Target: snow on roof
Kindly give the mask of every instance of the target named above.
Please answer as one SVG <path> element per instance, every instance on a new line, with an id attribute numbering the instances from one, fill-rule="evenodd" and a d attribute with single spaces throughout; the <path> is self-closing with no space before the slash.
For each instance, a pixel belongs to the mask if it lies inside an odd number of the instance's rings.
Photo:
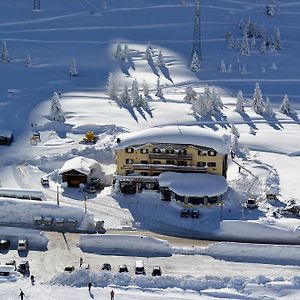
<path id="1" fill-rule="evenodd" d="M 162 127 L 152 128 L 132 133 L 121 134 L 118 138 L 122 141 L 116 145 L 114 149 L 122 149 L 133 145 L 137 145 L 151 143 L 168 143 L 192 145 L 208 147 L 213 149 L 220 153 L 224 154 L 228 152 L 225 142 L 221 135 L 218 134 L 209 129 L 200 128 L 199 126 L 168 126 Z"/>
<path id="2" fill-rule="evenodd" d="M 200 197 L 208 196 L 209 197 L 216 196 L 224 194 L 227 190 L 228 186 L 226 180 L 223 176 L 208 174 L 183 173 L 169 172 L 164 172 L 159 177 L 159 185 L 162 187 L 168 187 L 172 191 L 177 194 L 181 196 Z"/>
<path id="3" fill-rule="evenodd" d="M 7 129 L 0 129 L 0 137 L 11 138 L 12 134 L 12 131 Z"/>
<path id="4" fill-rule="evenodd" d="M 65 162 L 65 163 L 61 168 L 58 173 L 60 175 L 69 171 L 74 170 L 75 170 L 83 174 L 87 175 L 87 176 L 91 174 L 93 168 L 98 164 L 97 161 L 80 156 L 79 156 Z"/>

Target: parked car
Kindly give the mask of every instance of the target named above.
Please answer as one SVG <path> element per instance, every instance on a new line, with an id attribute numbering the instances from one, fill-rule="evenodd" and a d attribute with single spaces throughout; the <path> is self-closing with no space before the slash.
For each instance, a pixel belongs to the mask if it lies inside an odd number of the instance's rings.
<path id="1" fill-rule="evenodd" d="M 29 262 L 27 261 L 22 261 L 18 266 L 18 272 L 24 275 L 28 274 L 29 272 Z"/>
<path id="2" fill-rule="evenodd" d="M 5 265 L 9 265 L 14 266 L 15 270 L 17 270 L 17 268 L 16 261 L 14 260 L 10 260 L 6 262 Z"/>
<path id="3" fill-rule="evenodd" d="M 245 207 L 249 209 L 254 209 L 258 207 L 256 200 L 252 198 L 251 198 L 247 199 L 247 200 L 245 204 Z"/>
<path id="4" fill-rule="evenodd" d="M 70 272 L 72 272 L 76 269 L 75 268 L 74 266 L 66 266 L 64 269 L 64 271 L 72 273 Z"/>
<path id="5" fill-rule="evenodd" d="M 160 266 L 154 266 L 152 272 L 152 276 L 161 276 L 161 270 Z"/>
<path id="6" fill-rule="evenodd" d="M 123 264 L 125 265 L 120 265 L 119 268 L 119 273 L 128 272 L 128 270 L 127 265 Z"/>
<path id="7" fill-rule="evenodd" d="M 88 263 L 84 263 L 79 267 L 86 270 L 89 270 L 90 269 L 90 265 Z"/>
<path id="8" fill-rule="evenodd" d="M 104 263 L 102 266 L 101 270 L 107 271 L 111 271 L 111 265 L 107 263 Z"/>
<path id="9" fill-rule="evenodd" d="M 10 241 L 8 240 L 2 239 L 4 240 L 0 240 L 0 250 L 5 250 L 9 249 L 10 245 Z"/>
<path id="10" fill-rule="evenodd" d="M 183 218 L 188 218 L 190 215 L 190 210 L 186 209 L 182 209 L 180 213 L 180 217 Z"/>
<path id="11" fill-rule="evenodd" d="M 191 213 L 191 217 L 194 218 L 199 218 L 199 210 L 192 210 Z"/>
<path id="12" fill-rule="evenodd" d="M 49 183 L 50 185 L 48 177 L 43 177 L 40 179 L 42 186 L 46 186 L 49 187 Z"/>
<path id="13" fill-rule="evenodd" d="M 28 244 L 27 240 L 22 240 L 24 239 L 18 241 L 18 243 L 17 250 L 20 251 L 27 251 L 28 249 Z"/>
<path id="14" fill-rule="evenodd" d="M 83 190 L 85 192 L 91 194 L 93 194 L 97 192 L 96 188 L 94 186 L 88 185 L 90 186 L 85 186 Z"/>
<path id="15" fill-rule="evenodd" d="M 136 260 L 135 267 L 135 274 L 138 275 L 146 275 L 146 273 L 144 263 L 142 260 L 138 260 L 137 262 Z"/>

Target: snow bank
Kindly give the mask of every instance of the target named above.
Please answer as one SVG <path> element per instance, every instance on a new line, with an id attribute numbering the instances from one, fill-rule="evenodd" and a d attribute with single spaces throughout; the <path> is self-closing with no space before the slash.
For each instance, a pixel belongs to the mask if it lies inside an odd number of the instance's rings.
<path id="1" fill-rule="evenodd" d="M 83 252 L 95 253 L 105 255 L 135 256 L 146 257 L 167 257 L 172 255 L 171 249 L 168 243 L 162 240 L 149 237 L 145 236 L 127 235 L 112 235 L 107 234 L 103 235 L 81 235 L 80 240 L 78 245 Z"/>
<path id="2" fill-rule="evenodd" d="M 289 244 L 292 243 L 297 244 L 300 240 L 300 231 L 298 227 L 295 228 L 294 231 L 290 231 L 271 225 L 264 224 L 251 221 L 225 220 L 221 222 L 220 230 L 218 235 L 224 239 L 235 241 L 242 241 L 266 243 L 285 243 Z"/>
<path id="3" fill-rule="evenodd" d="M 121 142 L 114 147 L 117 149 L 122 149 L 129 146 L 142 144 L 153 143 L 172 143 L 190 145 L 194 145 L 212 148 L 213 149 L 220 153 L 225 154 L 228 152 L 225 141 L 223 139 L 220 135 L 207 129 L 201 128 L 197 126 L 167 126 L 165 127 L 148 129 L 131 133 L 126 133 L 119 136 Z"/>

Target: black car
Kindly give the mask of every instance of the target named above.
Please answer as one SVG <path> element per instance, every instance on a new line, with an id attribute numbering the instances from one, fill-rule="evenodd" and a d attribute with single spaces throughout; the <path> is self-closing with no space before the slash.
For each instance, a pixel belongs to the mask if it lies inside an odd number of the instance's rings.
<path id="1" fill-rule="evenodd" d="M 192 218 L 199 218 L 199 210 L 192 210 L 191 215 Z"/>
<path id="2" fill-rule="evenodd" d="M 128 272 L 128 270 L 127 265 L 123 264 L 125 265 L 120 265 L 119 268 L 119 273 Z"/>
<path id="3" fill-rule="evenodd" d="M 8 240 L 3 240 L 5 239 L 1 240 L 0 241 L 0 250 L 5 250 L 9 249 L 10 245 L 10 241 Z"/>
<path id="4" fill-rule="evenodd" d="M 29 269 L 29 263 L 28 261 L 24 261 L 20 263 L 18 267 L 18 272 L 24 275 L 28 274 L 30 272 Z"/>
<path id="5" fill-rule="evenodd" d="M 152 275 L 153 276 L 161 276 L 161 268 L 159 266 L 155 266 L 154 268 L 153 266 Z"/>
<path id="6" fill-rule="evenodd" d="M 110 271 L 111 271 L 111 265 L 107 263 L 104 263 L 102 266 L 101 270 Z"/>
<path id="7" fill-rule="evenodd" d="M 70 272 L 72 272 L 76 269 L 75 268 L 74 266 L 66 266 L 64 269 L 64 271 L 72 273 Z"/>
<path id="8" fill-rule="evenodd" d="M 180 213 L 180 217 L 183 218 L 188 218 L 190 215 L 190 210 L 186 209 L 182 209 Z"/>

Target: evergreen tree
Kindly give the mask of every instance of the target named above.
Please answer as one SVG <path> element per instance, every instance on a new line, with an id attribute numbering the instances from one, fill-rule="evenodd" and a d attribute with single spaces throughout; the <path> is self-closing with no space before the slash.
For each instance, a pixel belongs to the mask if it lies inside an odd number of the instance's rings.
<path id="1" fill-rule="evenodd" d="M 211 96 L 212 102 L 213 112 L 219 112 L 223 107 L 223 103 L 219 94 L 219 93 L 216 92 L 215 87 L 214 89 L 213 87 Z"/>
<path id="2" fill-rule="evenodd" d="M 152 53 L 150 48 L 148 46 L 145 51 L 145 56 L 146 60 L 150 61 L 154 60 L 152 58 Z"/>
<path id="3" fill-rule="evenodd" d="M 78 76 L 78 71 L 77 71 L 75 59 L 74 59 L 72 63 L 69 71 L 69 75 L 74 77 L 77 76 Z"/>
<path id="4" fill-rule="evenodd" d="M 126 60 L 129 56 L 129 51 L 128 44 L 125 44 L 124 47 L 123 52 Z"/>
<path id="5" fill-rule="evenodd" d="M 289 114 L 293 114 L 294 112 L 294 110 L 290 104 L 288 97 L 288 95 L 285 95 L 279 110 L 281 113 L 289 115 Z"/>
<path id="6" fill-rule="evenodd" d="M 192 58 L 191 68 L 190 66 L 191 71 L 196 72 L 198 72 L 200 69 L 200 61 L 197 53 L 195 51 Z"/>
<path id="7" fill-rule="evenodd" d="M 273 62 L 270 68 L 270 69 L 274 71 L 278 69 L 277 65 Z"/>
<path id="8" fill-rule="evenodd" d="M 232 71 L 232 65 L 230 63 L 227 70 L 227 73 L 231 73 Z"/>
<path id="9" fill-rule="evenodd" d="M 31 55 L 29 54 L 26 56 L 25 65 L 27 68 L 31 68 L 32 66 L 32 64 Z"/>
<path id="10" fill-rule="evenodd" d="M 131 94 L 131 99 L 132 105 L 138 107 L 139 105 L 138 106 L 139 100 L 139 90 L 138 83 L 136 79 L 134 79 L 133 83 L 132 81 Z"/>
<path id="11" fill-rule="evenodd" d="M 247 32 L 245 29 L 244 32 L 243 39 L 241 44 L 240 51 L 241 55 L 248 55 L 250 54 L 250 50 L 249 45 Z"/>
<path id="12" fill-rule="evenodd" d="M 233 135 L 231 143 L 231 147 L 234 152 L 238 152 L 239 150 L 239 139 L 240 135 L 238 129 L 234 126 L 236 125 L 232 124 L 231 131 Z"/>
<path id="13" fill-rule="evenodd" d="M 140 100 L 141 106 L 145 111 L 150 112 L 150 108 L 149 103 L 147 97 L 142 97 L 144 96 L 140 95 Z"/>
<path id="14" fill-rule="evenodd" d="M 256 38 L 257 37 L 253 36 L 251 42 L 251 46 L 253 49 L 256 48 Z"/>
<path id="15" fill-rule="evenodd" d="M 235 112 L 236 111 L 240 113 L 245 112 L 244 108 L 245 106 L 245 99 L 244 99 L 242 91 L 241 90 L 238 92 L 236 106 Z"/>
<path id="16" fill-rule="evenodd" d="M 61 108 L 61 105 L 59 100 L 59 96 L 57 92 L 54 92 L 51 104 L 50 115 L 49 114 L 49 119 L 53 121 L 64 122 L 65 122 L 65 119 L 64 114 Z"/>
<path id="17" fill-rule="evenodd" d="M 190 103 L 196 100 L 197 98 L 197 93 L 193 88 L 189 86 L 190 87 L 186 87 L 184 100 L 185 100 Z"/>
<path id="18" fill-rule="evenodd" d="M 228 32 L 225 34 L 225 35 L 227 46 L 229 49 L 233 49 L 235 46 L 235 44 L 232 33 Z"/>
<path id="19" fill-rule="evenodd" d="M 107 10 L 107 0 L 102 0 L 101 9 L 105 10 L 106 8 Z"/>
<path id="20" fill-rule="evenodd" d="M 155 96 L 159 97 L 160 98 L 164 98 L 164 96 L 160 82 L 160 80 L 158 77 L 157 82 L 156 88 L 156 92 Z"/>
<path id="21" fill-rule="evenodd" d="M 226 73 L 227 70 L 226 65 L 223 59 L 220 64 L 220 72 L 222 73 Z"/>
<path id="22" fill-rule="evenodd" d="M 129 86 L 125 85 L 124 90 L 120 97 L 121 102 L 126 105 L 131 105 L 131 99 L 128 91 L 128 87 Z"/>
<path id="23" fill-rule="evenodd" d="M 121 44 L 118 44 L 117 47 L 115 54 L 116 55 L 114 55 L 117 60 L 125 60 L 126 58 L 126 56 L 124 50 L 122 48 Z"/>
<path id="24" fill-rule="evenodd" d="M 280 50 L 282 49 L 281 44 L 281 40 L 279 28 L 275 28 L 274 31 L 274 46 L 275 50 Z"/>
<path id="25" fill-rule="evenodd" d="M 147 50 L 148 48 L 153 56 L 154 54 L 154 50 L 150 41 L 149 41 L 147 45 Z"/>
<path id="26" fill-rule="evenodd" d="M 250 134 L 255 135 L 256 135 L 256 132 L 253 127 L 250 127 L 249 132 Z"/>
<path id="27" fill-rule="evenodd" d="M 206 102 L 203 95 L 200 94 L 198 97 L 198 99 L 192 103 L 192 108 L 195 114 L 197 114 L 202 115 L 202 116 L 207 114 L 207 107 Z"/>
<path id="28" fill-rule="evenodd" d="M 160 50 L 157 58 L 156 65 L 159 67 L 165 67 L 165 64 L 163 55 L 161 50 Z"/>
<path id="29" fill-rule="evenodd" d="M 246 65 L 244 64 L 241 70 L 241 74 L 246 75 L 247 73 Z"/>
<path id="30" fill-rule="evenodd" d="M 265 53 L 267 49 L 266 48 L 266 40 L 264 39 L 262 39 L 261 44 L 260 51 L 261 53 Z"/>
<path id="31" fill-rule="evenodd" d="M 264 106 L 263 99 L 261 91 L 259 84 L 260 83 L 256 83 L 255 91 L 254 92 L 252 106 L 254 111 L 258 114 L 262 114 L 264 110 Z"/>
<path id="32" fill-rule="evenodd" d="M 214 111 L 214 104 L 213 95 L 208 85 L 206 85 L 204 89 L 204 94 L 203 92 L 202 98 L 205 103 L 206 107 L 206 114 L 212 114 Z"/>
<path id="33" fill-rule="evenodd" d="M 269 115 L 272 116 L 274 115 L 274 113 L 271 107 L 271 104 L 269 98 L 267 97 L 265 102 L 264 103 L 264 112 Z"/>
<path id="34" fill-rule="evenodd" d="M 7 49 L 6 41 L 3 41 L 2 46 L 1 59 L 3 63 L 9 63 L 10 61 L 9 53 Z"/>
<path id="35" fill-rule="evenodd" d="M 150 97 L 149 88 L 147 83 L 146 80 L 143 80 L 143 93 L 145 97 Z"/>
<path id="36" fill-rule="evenodd" d="M 262 73 L 266 73 L 266 71 L 265 67 L 262 67 L 261 70 Z"/>
<path id="37" fill-rule="evenodd" d="M 112 73 L 109 73 L 108 82 L 106 87 L 107 89 L 107 93 L 110 98 L 114 99 L 115 98 L 116 100 L 117 96 L 117 88 L 116 83 L 114 77 Z"/>

